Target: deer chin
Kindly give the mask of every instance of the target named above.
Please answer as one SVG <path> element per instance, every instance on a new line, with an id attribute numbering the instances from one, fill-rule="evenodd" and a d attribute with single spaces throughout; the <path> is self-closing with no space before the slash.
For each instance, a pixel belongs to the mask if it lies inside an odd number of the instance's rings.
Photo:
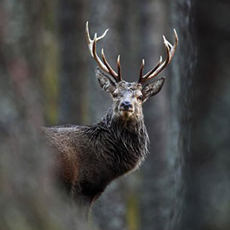
<path id="1" fill-rule="evenodd" d="M 129 119 L 133 114 L 133 110 L 129 109 L 129 110 L 120 109 L 119 111 L 122 118 L 127 119 Z"/>

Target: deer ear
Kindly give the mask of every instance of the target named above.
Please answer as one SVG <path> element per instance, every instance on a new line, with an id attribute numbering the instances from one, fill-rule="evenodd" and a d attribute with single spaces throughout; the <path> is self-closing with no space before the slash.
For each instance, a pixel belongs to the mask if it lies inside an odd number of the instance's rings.
<path id="1" fill-rule="evenodd" d="M 116 88 L 116 83 L 113 81 L 106 75 L 97 67 L 96 70 L 96 76 L 98 80 L 99 84 L 103 90 L 107 91 L 108 92 L 113 93 Z"/>
<path id="2" fill-rule="evenodd" d="M 143 102 L 144 102 L 150 97 L 157 94 L 161 89 L 165 81 L 165 78 L 161 78 L 157 80 L 155 80 L 155 81 L 144 86 L 144 88 L 142 90 L 143 98 Z"/>

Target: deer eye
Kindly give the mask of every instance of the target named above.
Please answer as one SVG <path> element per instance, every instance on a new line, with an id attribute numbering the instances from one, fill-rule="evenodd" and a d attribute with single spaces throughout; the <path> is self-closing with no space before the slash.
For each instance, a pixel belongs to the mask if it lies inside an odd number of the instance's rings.
<path id="1" fill-rule="evenodd" d="M 141 101 L 143 100 L 143 95 L 141 95 L 136 98 Z"/>
<path id="2" fill-rule="evenodd" d="M 117 98 L 118 96 L 118 92 L 117 94 L 116 92 L 112 94 L 114 98 Z"/>

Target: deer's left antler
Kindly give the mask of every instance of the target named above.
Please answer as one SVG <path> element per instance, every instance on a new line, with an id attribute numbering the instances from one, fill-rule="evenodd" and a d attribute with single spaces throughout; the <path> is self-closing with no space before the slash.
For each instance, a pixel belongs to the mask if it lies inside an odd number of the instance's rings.
<path id="1" fill-rule="evenodd" d="M 143 84 L 148 80 L 153 78 L 159 74 L 167 65 L 169 65 L 175 53 L 178 43 L 178 36 L 176 31 L 174 28 L 174 33 L 175 41 L 174 45 L 170 44 L 166 39 L 164 35 L 163 38 L 163 40 L 166 51 L 166 58 L 164 62 L 162 60 L 162 56 L 160 56 L 160 59 L 156 66 L 151 70 L 148 72 L 143 76 L 143 71 L 145 64 L 145 62 L 143 58 L 142 63 L 140 70 L 140 72 L 139 83 Z"/>

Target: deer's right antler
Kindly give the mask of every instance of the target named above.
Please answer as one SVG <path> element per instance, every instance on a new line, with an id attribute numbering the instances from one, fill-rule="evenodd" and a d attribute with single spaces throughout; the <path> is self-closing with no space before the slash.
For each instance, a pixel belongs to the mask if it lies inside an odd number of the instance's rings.
<path id="1" fill-rule="evenodd" d="M 105 57 L 104 51 L 102 48 L 101 52 L 102 56 L 102 60 L 101 60 L 97 54 L 96 50 L 96 46 L 97 42 L 98 41 L 105 37 L 107 32 L 108 32 L 108 29 L 106 30 L 105 31 L 101 36 L 97 37 L 97 33 L 95 33 L 93 41 L 90 37 L 88 24 L 88 20 L 86 23 L 86 36 L 88 44 L 88 47 L 91 55 L 96 61 L 99 67 L 104 71 L 109 74 L 114 78 L 116 82 L 118 82 L 122 80 L 121 73 L 120 59 L 120 55 L 118 55 L 117 59 L 117 63 L 118 73 L 115 72 L 112 68 L 108 62 Z M 103 62 L 101 61 L 103 60 Z"/>

